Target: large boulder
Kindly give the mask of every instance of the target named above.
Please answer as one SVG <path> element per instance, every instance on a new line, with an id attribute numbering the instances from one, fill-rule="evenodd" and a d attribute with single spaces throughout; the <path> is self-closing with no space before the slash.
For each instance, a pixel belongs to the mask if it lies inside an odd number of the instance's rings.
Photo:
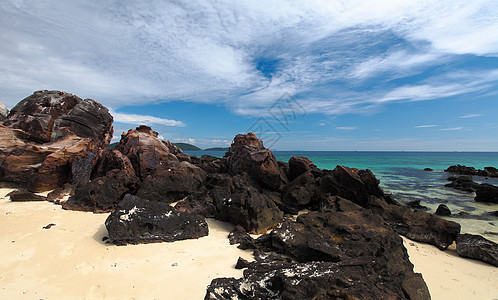
<path id="1" fill-rule="evenodd" d="M 456 249 L 458 254 L 463 257 L 479 260 L 493 265 L 498 267 L 498 244 L 486 239 L 482 236 L 469 234 L 462 234 L 457 237 L 456 243 Z"/>
<path id="2" fill-rule="evenodd" d="M 84 100 L 72 94 L 56 91 L 39 91 L 23 100 L 11 110 L 6 121 L 0 128 L 0 180 L 15 182 L 28 187 L 31 191 L 40 192 L 50 190 L 61 186 L 67 183 L 85 183 L 90 179 L 92 171 L 103 148 L 107 147 L 113 134 L 112 117 L 107 109 L 96 101 L 89 99 Z"/>
<path id="3" fill-rule="evenodd" d="M 155 171 L 152 175 L 148 175 L 143 181 L 143 183 L 137 193 L 137 196 L 154 201 L 157 201 L 169 203 L 176 202 L 199 190 L 202 187 L 207 176 L 206 172 L 200 168 L 185 161 L 183 162 L 174 161 L 167 163 L 168 167 L 167 169 L 161 168 Z"/>
<path id="4" fill-rule="evenodd" d="M 158 138 L 158 133 L 152 130 L 150 127 L 142 125 L 134 129 L 130 129 L 127 133 L 123 133 L 120 142 L 115 149 L 121 152 L 121 153 L 129 158 L 136 173 L 141 179 L 145 179 L 147 176 L 151 175 L 158 169 L 167 169 L 168 162 L 174 161 L 178 161 L 177 157 L 171 153 L 167 145 Z"/>
<path id="5" fill-rule="evenodd" d="M 307 171 L 301 174 L 286 186 L 282 195 L 282 202 L 286 205 L 281 205 L 281 209 L 289 213 L 297 213 L 300 208 L 304 208 L 310 206 L 315 199 L 315 195 L 317 190 L 317 186 L 315 178 L 311 172 L 312 171 Z"/>
<path id="6" fill-rule="evenodd" d="M 494 167 L 484 167 L 484 169 L 482 170 L 478 170 L 478 174 L 479 176 L 490 177 L 498 177 L 498 169 Z"/>
<path id="7" fill-rule="evenodd" d="M 233 142 L 224 157 L 224 159 L 227 163 L 228 170 L 230 174 L 240 174 L 244 172 L 248 173 L 260 185 L 271 190 L 279 191 L 287 182 L 287 178 L 280 168 L 272 152 L 264 147 L 262 141 L 257 138 L 255 134 L 251 132 L 247 134 L 239 134 L 234 138 Z"/>
<path id="8" fill-rule="evenodd" d="M 482 184 L 477 188 L 476 193 L 475 201 L 478 202 L 498 203 L 498 187 L 494 186 L 490 184 Z"/>
<path id="9" fill-rule="evenodd" d="M 242 299 L 268 299 L 406 299 L 430 299 L 428 289 L 420 274 L 415 274 L 401 239 L 392 229 L 384 225 L 383 219 L 366 210 L 348 212 L 332 212 L 324 213 L 312 212 L 299 216 L 296 221 L 285 220 L 274 228 L 266 242 L 272 250 L 288 255 L 290 259 L 276 259 L 272 254 L 263 256 L 268 258 L 251 263 L 241 279 L 221 278 L 213 280 L 207 291 L 205 299 L 224 299 L 236 296 Z M 247 235 L 243 240 L 249 245 Z"/>
<path id="10" fill-rule="evenodd" d="M 315 173 L 321 173 L 321 171 L 314 165 L 312 161 L 305 157 L 295 156 L 294 156 L 289 159 L 288 165 L 289 167 L 289 180 L 293 180 L 300 176 L 302 174 L 307 172 L 312 171 Z"/>
<path id="11" fill-rule="evenodd" d="M 108 172 L 106 176 L 97 178 L 86 184 L 77 186 L 73 195 L 67 201 L 63 203 L 63 208 L 68 210 L 85 211 L 90 211 L 96 213 L 102 213 L 111 212 L 123 198 L 127 193 L 136 193 L 140 182 L 137 177 L 126 172 L 126 171 L 116 169 Z"/>
<path id="12" fill-rule="evenodd" d="M 127 194 L 112 213 L 110 214 L 105 223 L 111 241 L 118 245 L 158 242 L 170 242 L 187 239 L 193 239 L 208 235 L 208 226 L 204 218 L 199 215 L 176 211 L 174 208 L 165 203 L 151 201 Z"/>

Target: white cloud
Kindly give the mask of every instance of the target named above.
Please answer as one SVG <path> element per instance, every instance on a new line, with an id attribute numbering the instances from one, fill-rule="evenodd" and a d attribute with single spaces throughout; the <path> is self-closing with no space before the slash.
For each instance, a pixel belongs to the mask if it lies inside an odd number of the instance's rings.
<path id="1" fill-rule="evenodd" d="M 336 129 L 341 130 L 349 131 L 356 130 L 359 128 L 357 127 L 336 127 Z"/>
<path id="2" fill-rule="evenodd" d="M 439 129 L 442 131 L 460 131 L 464 129 L 463 127 L 452 127 L 454 128 L 449 128 Z"/>
<path id="3" fill-rule="evenodd" d="M 498 56 L 498 1 L 433 0 L 425 1 L 309 1 L 293 2 L 281 0 L 256 2 L 247 0 L 232 2 L 198 0 L 178 2 L 154 0 L 145 2 L 131 1 L 92 3 L 72 0 L 31 2 L 19 0 L 0 3 L 0 98 L 9 107 L 38 89 L 59 89 L 95 99 L 110 107 L 161 101 L 182 100 L 200 102 L 223 103 L 234 112 L 245 115 L 260 115 L 285 92 L 304 95 L 303 103 L 310 112 L 333 114 L 371 111 L 380 105 L 392 102 L 431 100 L 485 90 L 496 83 L 483 77 L 472 80 L 468 77 L 436 82 L 430 80 L 409 84 L 392 84 L 391 80 L 418 74 L 427 68 L 453 61 L 457 55 Z M 258 62 L 265 58 L 278 61 L 269 76 L 258 67 Z M 172 120 L 164 120 L 161 124 L 179 124 Z M 373 77 L 376 84 L 365 85 Z"/>
<path id="4" fill-rule="evenodd" d="M 175 142 L 182 142 L 191 144 L 195 144 L 196 143 L 196 139 L 192 138 L 177 138 L 173 139 L 174 141 Z"/>
<path id="5" fill-rule="evenodd" d="M 152 125 L 152 124 L 168 126 L 173 127 L 182 127 L 186 125 L 181 121 L 166 119 L 153 116 L 145 115 L 122 113 L 117 112 L 111 109 L 110 111 L 112 116 L 114 117 L 114 122 L 119 123 L 133 124 L 140 125 Z"/>
<path id="6" fill-rule="evenodd" d="M 468 118 L 473 118 L 480 117 L 483 115 L 481 114 L 470 114 L 461 116 L 459 117 L 465 119 Z"/>
<path id="7" fill-rule="evenodd" d="M 435 125 L 432 124 L 428 125 L 422 125 L 416 126 L 413 128 L 429 128 L 436 127 L 439 125 Z"/>

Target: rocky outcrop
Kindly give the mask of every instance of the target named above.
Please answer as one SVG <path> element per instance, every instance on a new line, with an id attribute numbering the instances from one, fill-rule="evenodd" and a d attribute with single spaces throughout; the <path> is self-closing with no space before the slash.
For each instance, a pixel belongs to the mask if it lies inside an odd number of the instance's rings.
<path id="1" fill-rule="evenodd" d="M 160 168 L 151 175 L 147 176 L 143 181 L 142 185 L 138 191 L 137 196 L 155 201 L 169 203 L 176 202 L 199 190 L 203 185 L 207 177 L 206 172 L 200 168 L 191 164 L 192 163 L 175 161 L 167 163 L 168 167 L 167 169 Z"/>
<path id="2" fill-rule="evenodd" d="M 167 145 L 162 142 L 158 139 L 158 133 L 152 130 L 150 127 L 141 125 L 135 129 L 130 129 L 127 133 L 123 133 L 120 142 L 115 149 L 119 151 L 124 155 L 128 157 L 136 173 L 136 175 L 143 179 L 152 174 L 159 169 L 168 169 L 168 162 L 174 161 L 178 161 L 177 157 L 171 153 Z"/>
<path id="3" fill-rule="evenodd" d="M 486 239 L 482 236 L 469 234 L 462 234 L 457 237 L 456 243 L 456 249 L 458 254 L 463 257 L 479 260 L 493 265 L 498 267 L 498 244 Z"/>
<path id="4" fill-rule="evenodd" d="M 420 275 L 413 273 L 413 265 L 409 262 L 407 253 L 399 236 L 391 229 L 385 226 L 382 218 L 366 210 L 345 213 L 335 212 L 322 213 L 312 212 L 299 216 L 296 222 L 285 220 L 273 229 L 265 243 L 274 251 L 286 254 L 289 258 L 280 258 L 271 254 L 257 256 L 257 261 L 250 263 L 242 279 L 222 278 L 213 280 L 208 288 L 205 299 L 224 299 L 232 297 L 255 299 L 266 299 L 270 298 L 285 299 L 357 299 L 381 299 L 385 298 L 410 299 L 430 299 L 428 289 Z"/>
<path id="5" fill-rule="evenodd" d="M 455 165 L 451 166 L 447 169 L 444 171 L 447 172 L 452 173 L 460 175 L 476 175 L 486 177 L 498 177 L 498 169 L 494 167 L 484 167 L 483 170 L 477 169 L 473 167 L 469 167 L 462 165 Z"/>
<path id="6" fill-rule="evenodd" d="M 80 211 L 90 211 L 96 213 L 100 213 L 111 212 L 123 198 L 126 194 L 130 193 L 135 194 L 140 183 L 137 177 L 121 170 L 116 169 L 109 172 L 105 176 L 97 178 L 86 184 L 76 188 L 74 195 L 69 198 L 62 206 L 64 209 Z"/>
<path id="7" fill-rule="evenodd" d="M 7 118 L 9 111 L 6 107 L 1 101 L 0 104 L 0 122 L 2 122 Z"/>
<path id="8" fill-rule="evenodd" d="M 6 121 L 0 128 L 0 180 L 15 182 L 28 187 L 30 191 L 39 192 L 53 189 L 68 183 L 73 183 L 77 184 L 86 182 L 90 179 L 92 170 L 102 149 L 108 146 L 113 133 L 112 122 L 112 117 L 107 109 L 96 101 L 89 99 L 84 100 L 72 94 L 56 91 L 39 91 L 23 100 L 11 110 Z"/>
<path id="9" fill-rule="evenodd" d="M 468 175 L 464 175 L 456 177 L 453 176 L 448 178 L 448 181 L 452 181 L 451 182 L 443 186 L 448 187 L 449 187 L 467 192 L 476 192 L 480 185 L 479 183 L 474 182 L 472 176 Z"/>
<path id="10" fill-rule="evenodd" d="M 383 217 L 386 224 L 391 227 L 400 234 L 405 236 L 413 240 L 431 244 L 443 250 L 453 243 L 460 232 L 460 224 L 451 221 L 445 220 L 437 216 L 423 212 L 412 211 L 410 208 L 394 204 L 388 204 L 381 199 L 372 196 L 369 201 L 370 207 L 373 212 Z"/>
<path id="11" fill-rule="evenodd" d="M 151 201 L 127 194 L 124 198 L 106 220 L 105 224 L 111 241 L 118 245 L 160 242 L 170 242 L 187 239 L 193 239 L 208 235 L 208 226 L 204 218 L 199 215 L 176 211 L 174 208 L 165 203 Z"/>
<path id="12" fill-rule="evenodd" d="M 475 201 L 478 202 L 498 203 L 498 187 L 494 186 L 490 184 L 482 184 L 477 188 L 476 193 Z"/>
<path id="13" fill-rule="evenodd" d="M 272 152 L 264 147 L 262 141 L 256 137 L 255 133 L 250 133 L 246 134 L 238 134 L 224 157 L 227 163 L 228 170 L 230 174 L 240 174 L 244 172 L 250 175 L 260 185 L 271 190 L 278 191 L 287 183 L 287 179 L 281 170 Z"/>

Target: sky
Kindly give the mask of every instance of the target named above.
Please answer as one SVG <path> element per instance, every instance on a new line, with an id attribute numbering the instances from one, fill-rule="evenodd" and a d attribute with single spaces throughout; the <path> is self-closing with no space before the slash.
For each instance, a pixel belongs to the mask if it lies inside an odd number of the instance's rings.
<path id="1" fill-rule="evenodd" d="M 262 138 L 266 146 L 275 150 L 424 151 L 498 151 L 498 1 L 438 0 L 412 1 L 317 1 L 223 1 L 107 0 L 95 1 L 57 0 L 0 0 L 0 99 L 9 109 L 37 90 L 60 90 L 96 100 L 108 107 L 114 116 L 115 142 L 121 133 L 142 124 L 150 125 L 162 138 L 175 142 L 188 142 L 203 148 L 229 146 L 236 134 L 252 131 Z"/>

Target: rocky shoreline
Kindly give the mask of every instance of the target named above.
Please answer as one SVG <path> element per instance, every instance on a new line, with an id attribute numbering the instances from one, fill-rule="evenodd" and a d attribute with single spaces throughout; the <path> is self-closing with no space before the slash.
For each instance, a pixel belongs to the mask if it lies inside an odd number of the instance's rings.
<path id="1" fill-rule="evenodd" d="M 275 157 L 253 133 L 237 135 L 223 159 L 204 155 L 200 158 L 186 154 L 169 142 L 160 140 L 157 133 L 145 125 L 124 133 L 114 151 L 108 148 L 113 133 L 112 118 L 108 110 L 96 101 L 57 91 L 39 91 L 22 101 L 9 112 L 0 128 L 0 180 L 20 185 L 25 189 L 11 195 L 12 199 L 40 201 L 32 193 L 53 190 L 45 199 L 62 204 L 63 209 L 104 213 L 111 213 L 105 223 L 112 243 L 121 245 L 197 238 L 208 234 L 207 217 L 229 222 L 240 227 L 230 236 L 245 249 L 254 249 L 255 261 L 248 264 L 242 279 L 228 278 L 214 279 L 207 289 L 206 299 L 253 298 L 309 299 L 316 298 L 369 298 L 430 299 L 429 291 L 422 277 L 415 272 L 399 234 L 417 241 L 431 244 L 443 250 L 456 241 L 459 254 L 498 266 L 497 244 L 478 236 L 460 235 L 460 224 L 401 205 L 381 189 L 378 180 L 371 171 L 338 166 L 333 170 L 318 169 L 308 158 L 294 156 L 287 162 L 276 161 Z M 264 234 L 255 240 L 246 233 Z M 490 167 L 480 171 L 495 174 Z M 61 197 L 68 195 L 69 199 L 64 202 Z"/>

